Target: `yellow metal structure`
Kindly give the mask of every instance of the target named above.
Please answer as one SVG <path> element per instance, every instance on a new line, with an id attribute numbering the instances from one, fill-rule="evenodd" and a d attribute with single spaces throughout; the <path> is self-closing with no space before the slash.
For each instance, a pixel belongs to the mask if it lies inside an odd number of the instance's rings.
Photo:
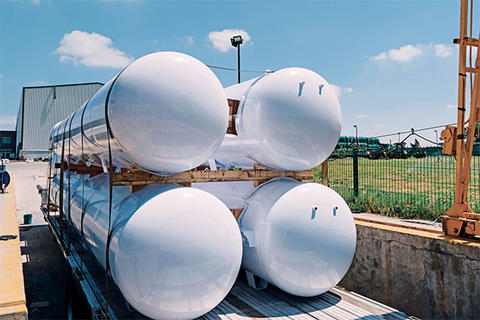
<path id="1" fill-rule="evenodd" d="M 442 217 L 442 223 L 445 234 L 449 235 L 465 237 L 480 236 L 480 214 L 473 213 L 468 202 L 468 187 L 471 177 L 471 163 L 477 123 L 480 122 L 480 55 L 477 50 L 475 65 L 467 67 L 467 47 L 469 50 L 471 64 L 473 51 L 472 48 L 476 47 L 480 48 L 480 40 L 472 37 L 472 25 L 473 21 L 472 7 L 473 3 L 466 0 L 461 0 L 460 17 L 460 37 L 453 42 L 459 45 L 459 71 L 458 94 L 458 107 L 457 128 L 449 126 L 442 132 L 441 138 L 444 140 L 444 154 L 456 155 L 456 171 L 455 200 L 447 215 Z M 471 90 L 470 113 L 468 121 L 465 121 L 466 106 L 466 85 L 467 73 L 470 73 L 471 85 Z M 468 34 L 468 27 L 470 24 L 470 31 Z M 468 129 L 465 127 L 468 123 Z"/>

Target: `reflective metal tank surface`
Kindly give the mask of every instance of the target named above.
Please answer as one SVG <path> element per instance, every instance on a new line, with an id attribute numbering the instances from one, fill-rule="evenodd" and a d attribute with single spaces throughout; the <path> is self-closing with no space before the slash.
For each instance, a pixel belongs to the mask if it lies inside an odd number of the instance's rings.
<path id="1" fill-rule="evenodd" d="M 155 319 L 190 319 L 198 317 L 213 309 L 227 294 L 233 285 L 240 267 L 242 254 L 242 241 L 238 225 L 227 207 L 214 196 L 204 191 L 172 184 L 156 184 L 147 186 L 131 194 L 128 187 L 115 187 L 113 194 L 112 219 L 112 232 L 109 250 L 110 271 L 113 279 L 130 305 L 142 314 Z M 100 264 L 105 268 L 108 227 L 108 174 L 102 174 L 89 179 L 72 174 L 70 179 L 71 199 L 70 215 L 68 215 L 68 202 L 65 202 L 65 214 L 71 217 L 72 226 L 79 231 L 83 229 L 83 237 L 86 243 Z M 58 179 L 52 179 L 53 195 L 59 190 Z"/>
<path id="2" fill-rule="evenodd" d="M 188 170 L 201 164 L 213 154 L 223 140 L 227 128 L 228 110 L 226 94 L 217 77 L 205 64 L 190 56 L 176 52 L 157 52 L 137 59 L 127 67 L 115 78 L 106 83 L 94 96 L 66 119 L 53 127 L 51 135 L 56 153 L 60 155 L 65 135 L 65 154 L 70 153 L 73 160 L 81 160 L 82 153 L 90 162 L 99 165 L 102 160 L 108 159 L 107 125 L 114 136 L 110 140 L 115 165 L 127 167 L 131 165 L 148 171 L 167 174 Z"/>
<path id="3" fill-rule="evenodd" d="M 250 167 L 256 162 L 275 170 L 303 170 L 312 168 L 322 163 L 333 152 L 339 137 L 341 129 L 341 115 L 340 106 L 336 95 L 326 80 L 313 71 L 301 68 L 286 68 L 267 75 L 226 88 L 227 97 L 240 101 L 238 112 L 235 121 L 238 136 L 227 134 L 224 141 L 214 157 L 220 164 L 227 166 Z"/>
<path id="4" fill-rule="evenodd" d="M 260 288 L 270 283 L 291 294 L 301 296 L 313 296 L 324 293 L 336 285 L 348 271 L 354 255 L 356 244 L 356 231 L 351 211 L 341 196 L 328 187 L 315 183 L 302 183 L 289 178 L 276 178 L 261 185 L 252 192 L 253 186 L 249 182 L 233 183 L 197 183 L 192 186 L 212 193 L 227 204 L 231 208 L 245 208 L 238 221 L 243 237 L 243 258 L 242 265 L 252 286 Z"/>
<path id="5" fill-rule="evenodd" d="M 154 319 L 192 319 L 203 315 L 220 303 L 233 286 L 241 264 L 246 271 L 249 283 L 257 288 L 270 283 L 291 294 L 302 296 L 313 296 L 326 292 L 338 283 L 349 269 L 356 247 L 356 232 L 351 211 L 343 199 L 332 189 L 316 183 L 302 183 L 289 178 L 275 178 L 255 188 L 252 181 L 193 183 L 191 189 L 174 184 L 150 184 L 133 193 L 125 186 L 114 186 L 111 213 L 111 235 L 109 239 L 109 175 L 105 173 L 90 177 L 69 172 L 69 183 L 64 172 L 64 213 L 100 264 L 107 269 L 107 256 L 112 277 L 128 303 L 139 312 Z M 304 170 L 313 168 L 325 161 L 335 148 L 341 129 L 341 112 L 336 94 L 326 80 L 313 71 L 301 68 L 287 68 L 224 89 L 215 75 L 206 65 L 187 55 L 175 52 L 158 52 L 137 59 L 110 81 L 66 119 L 52 127 L 52 166 L 63 161 L 102 165 L 105 172 L 111 148 L 112 163 L 118 172 L 119 167 L 134 167 L 163 175 L 189 170 L 214 159 L 223 167 L 232 166 L 249 169 L 258 163 L 274 170 Z M 235 124 L 238 135 L 225 134 L 228 122 L 227 97 L 240 101 Z M 50 196 L 55 205 L 60 206 L 60 177 L 58 168 L 53 170 Z M 243 209 L 237 223 L 230 209 Z"/>
<path id="6" fill-rule="evenodd" d="M 303 183 L 287 178 L 278 178 L 261 185 L 246 199 L 246 206 L 239 220 L 241 231 L 245 236 L 242 266 L 251 273 L 291 294 L 302 296 L 313 296 L 326 292 L 337 284 L 348 271 L 354 255 L 356 244 L 356 231 L 351 211 L 343 199 L 332 189 L 316 183 Z"/>

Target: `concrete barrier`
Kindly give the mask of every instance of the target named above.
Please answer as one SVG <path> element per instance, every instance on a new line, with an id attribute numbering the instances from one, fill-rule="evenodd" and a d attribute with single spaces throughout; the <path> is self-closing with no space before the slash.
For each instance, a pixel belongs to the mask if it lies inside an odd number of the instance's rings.
<path id="1" fill-rule="evenodd" d="M 354 291 L 373 299 L 401 310 L 408 314 L 427 319 L 478 319 L 480 312 L 480 241 L 456 239 L 432 232 L 415 230 L 383 224 L 360 221 L 356 221 L 357 233 L 357 248 L 352 266 L 340 285 L 349 290 Z"/>

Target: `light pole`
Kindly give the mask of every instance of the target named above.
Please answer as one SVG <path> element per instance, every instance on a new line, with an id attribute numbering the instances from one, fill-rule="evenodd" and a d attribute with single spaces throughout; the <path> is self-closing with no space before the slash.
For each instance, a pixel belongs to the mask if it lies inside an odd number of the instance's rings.
<path id="1" fill-rule="evenodd" d="M 356 138 L 356 144 L 358 147 L 358 126 L 357 125 L 353 125 L 354 129 L 355 127 L 356 136 L 355 134 Z"/>
<path id="2" fill-rule="evenodd" d="M 240 46 L 243 42 L 242 36 L 240 35 L 236 35 L 238 36 L 234 36 L 230 39 L 231 41 L 232 46 L 237 48 L 237 59 L 238 79 L 238 83 L 240 83 Z"/>
<path id="3" fill-rule="evenodd" d="M 438 131 L 436 130 L 433 131 L 436 133 L 436 143 L 438 146 Z"/>

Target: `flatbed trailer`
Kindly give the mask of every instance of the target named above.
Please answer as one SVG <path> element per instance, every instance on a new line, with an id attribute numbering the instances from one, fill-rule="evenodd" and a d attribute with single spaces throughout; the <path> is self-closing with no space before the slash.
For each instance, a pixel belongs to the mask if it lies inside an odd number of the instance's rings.
<path id="1" fill-rule="evenodd" d="M 256 290 L 249 286 L 242 272 L 232 290 L 220 304 L 199 319 L 257 319 L 261 318 L 290 319 L 415 319 L 397 310 L 347 290 L 337 287 L 321 295 L 311 298 L 296 297 L 288 294 L 271 285 L 263 290 Z M 130 307 L 111 278 L 106 275 L 104 270 L 79 238 L 79 234 L 66 223 L 61 220 L 57 211 L 48 210 L 47 206 L 42 206 L 41 210 L 65 258 L 70 271 L 69 284 L 71 289 L 75 288 L 85 299 L 92 319 L 106 319 L 106 310 L 108 310 L 108 319 L 145 319 L 147 318 Z M 68 304 L 66 315 L 68 319 L 72 319 L 72 305 L 71 300 Z"/>

